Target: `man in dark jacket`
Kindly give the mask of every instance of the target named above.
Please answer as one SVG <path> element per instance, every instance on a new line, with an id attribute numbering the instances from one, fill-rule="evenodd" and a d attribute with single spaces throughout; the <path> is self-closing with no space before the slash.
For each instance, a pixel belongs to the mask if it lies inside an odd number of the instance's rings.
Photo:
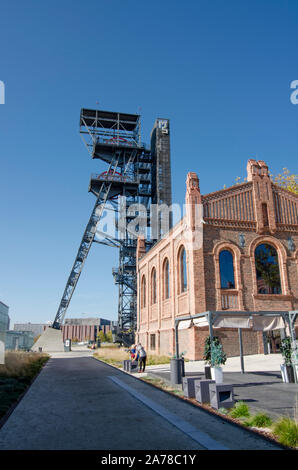
<path id="1" fill-rule="evenodd" d="M 146 357 L 147 355 L 145 350 L 144 350 L 143 346 L 140 345 L 139 350 L 139 372 L 143 372 L 145 371 L 146 363 Z"/>

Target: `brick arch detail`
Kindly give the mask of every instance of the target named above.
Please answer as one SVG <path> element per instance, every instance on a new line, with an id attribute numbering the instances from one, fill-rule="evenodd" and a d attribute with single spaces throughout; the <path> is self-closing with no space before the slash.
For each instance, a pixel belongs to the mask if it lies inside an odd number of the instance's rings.
<path id="1" fill-rule="evenodd" d="M 256 295 L 258 294 L 257 289 L 256 271 L 255 260 L 255 249 L 261 244 L 266 243 L 272 245 L 276 249 L 278 256 L 279 269 L 280 275 L 282 294 L 285 295 L 291 295 L 289 288 L 287 268 L 287 252 L 285 248 L 281 242 L 277 239 L 269 235 L 264 235 L 266 236 L 261 236 L 252 241 L 249 246 L 249 250 L 248 250 L 251 262 L 252 275 L 253 287 L 253 294 Z"/>
<path id="2" fill-rule="evenodd" d="M 221 287 L 220 272 L 219 255 L 221 251 L 226 250 L 231 252 L 233 257 L 234 274 L 235 284 L 235 289 L 238 293 L 238 302 L 240 310 L 244 310 L 243 297 L 243 289 L 241 271 L 241 258 L 242 254 L 240 249 L 235 243 L 227 241 L 222 241 L 217 243 L 214 247 L 213 252 L 215 271 L 215 283 L 217 303 L 217 310 L 222 310 L 221 298 L 221 294 L 222 290 Z"/>

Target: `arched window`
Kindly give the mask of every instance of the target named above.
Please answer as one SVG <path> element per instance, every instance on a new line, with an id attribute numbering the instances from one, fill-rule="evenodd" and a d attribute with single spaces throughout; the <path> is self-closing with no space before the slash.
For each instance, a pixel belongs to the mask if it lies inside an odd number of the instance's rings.
<path id="1" fill-rule="evenodd" d="M 220 274 L 221 286 L 222 289 L 230 289 L 235 288 L 234 272 L 233 256 L 231 252 L 227 250 L 222 250 L 219 255 Z"/>
<path id="2" fill-rule="evenodd" d="M 182 247 L 179 253 L 178 260 L 178 264 L 180 283 L 180 290 L 179 288 L 180 293 L 186 292 L 187 288 L 187 272 L 186 257 L 186 253 L 184 247 Z"/>
<path id="3" fill-rule="evenodd" d="M 142 277 L 141 286 L 141 308 L 145 308 L 146 306 L 146 280 L 145 276 Z"/>
<path id="4" fill-rule="evenodd" d="M 168 299 L 170 296 L 170 278 L 169 263 L 168 259 L 166 259 L 163 265 L 163 277 L 164 295 L 164 299 Z"/>
<path id="5" fill-rule="evenodd" d="M 156 280 L 156 270 L 157 269 L 153 268 L 151 274 L 151 304 L 155 304 L 157 300 Z"/>
<path id="6" fill-rule="evenodd" d="M 281 294 L 281 287 L 279 267 L 278 256 L 276 249 L 272 246 L 268 244 L 259 244 L 255 250 L 255 264 L 256 268 L 257 288 L 257 292 L 260 294 Z"/>

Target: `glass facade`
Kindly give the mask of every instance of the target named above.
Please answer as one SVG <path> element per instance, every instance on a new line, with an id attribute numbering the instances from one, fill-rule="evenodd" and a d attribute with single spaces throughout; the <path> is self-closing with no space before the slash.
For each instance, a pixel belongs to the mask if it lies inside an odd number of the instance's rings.
<path id="1" fill-rule="evenodd" d="M 32 347 L 34 343 L 34 333 L 30 331 L 8 331 L 6 334 L 6 339 L 5 344 L 6 350 L 30 350 Z"/>
<path id="2" fill-rule="evenodd" d="M 9 314 L 8 316 L 9 307 L 0 301 L 0 342 L 1 340 L 4 344 L 5 342 L 6 332 L 9 328 Z"/>

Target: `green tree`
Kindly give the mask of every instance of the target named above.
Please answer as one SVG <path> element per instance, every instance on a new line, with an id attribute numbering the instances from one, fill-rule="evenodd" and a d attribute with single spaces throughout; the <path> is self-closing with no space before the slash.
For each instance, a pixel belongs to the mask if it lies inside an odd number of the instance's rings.
<path id="1" fill-rule="evenodd" d="M 290 170 L 289 170 L 285 167 L 282 172 L 276 175 L 269 173 L 270 179 L 271 177 L 272 182 L 285 189 L 294 193 L 294 194 L 298 194 L 298 175 L 290 173 Z M 247 182 L 247 178 L 243 178 L 243 181 L 239 176 L 235 178 L 234 186 L 235 185 L 241 184 Z M 226 188 L 226 185 L 224 185 L 224 188 Z"/>
<path id="2" fill-rule="evenodd" d="M 285 189 L 294 193 L 294 194 L 298 194 L 298 175 L 294 174 L 291 174 L 289 170 L 287 168 L 283 168 L 283 172 L 275 176 L 271 174 L 270 175 L 272 181 L 276 184 Z"/>
<path id="3" fill-rule="evenodd" d="M 106 336 L 106 341 L 112 343 L 110 342 L 114 342 L 113 341 L 112 331 L 111 330 L 107 332 L 105 336 Z"/>
<path id="4" fill-rule="evenodd" d="M 100 330 L 97 335 L 97 340 L 99 340 L 101 342 L 105 342 L 107 341 L 106 336 L 102 330 Z"/>

